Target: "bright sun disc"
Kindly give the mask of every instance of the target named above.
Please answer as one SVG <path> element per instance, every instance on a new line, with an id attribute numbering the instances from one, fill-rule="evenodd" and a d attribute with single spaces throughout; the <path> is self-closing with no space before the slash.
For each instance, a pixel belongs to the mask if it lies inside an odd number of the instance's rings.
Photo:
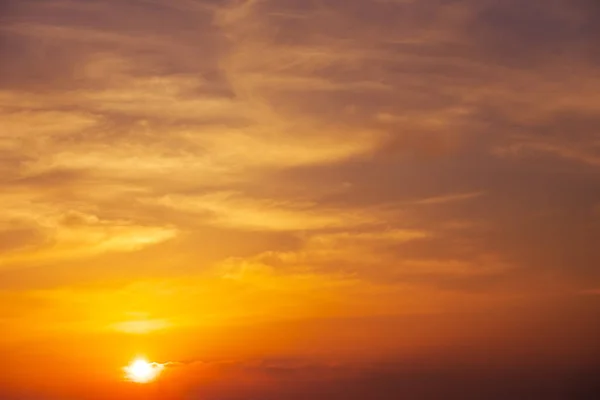
<path id="1" fill-rule="evenodd" d="M 138 383 L 146 383 L 151 381 L 155 379 L 159 374 L 163 368 L 163 365 L 156 363 L 150 363 L 143 359 L 135 359 L 131 364 L 124 368 L 126 378 L 130 381 Z"/>

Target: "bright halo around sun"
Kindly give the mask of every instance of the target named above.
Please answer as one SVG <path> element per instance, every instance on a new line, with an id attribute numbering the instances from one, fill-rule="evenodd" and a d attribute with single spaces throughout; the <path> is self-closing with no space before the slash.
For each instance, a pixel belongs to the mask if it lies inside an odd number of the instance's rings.
<path id="1" fill-rule="evenodd" d="M 151 363 L 142 358 L 138 358 L 133 361 L 128 366 L 124 367 L 125 375 L 126 379 L 133 382 L 140 383 L 147 383 L 153 381 L 160 373 L 164 367 L 163 365 L 156 363 Z"/>

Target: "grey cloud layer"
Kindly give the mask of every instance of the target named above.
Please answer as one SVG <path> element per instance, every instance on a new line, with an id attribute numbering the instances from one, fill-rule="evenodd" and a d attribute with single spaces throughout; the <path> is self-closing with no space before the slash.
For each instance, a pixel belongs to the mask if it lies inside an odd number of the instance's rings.
<path id="1" fill-rule="evenodd" d="M 600 133 L 600 101 L 598 7 L 593 0 L 518 1 L 257 1 L 57 1 L 10 2 L 0 30 L 0 56 L 7 61 L 0 68 L 0 149 L 3 192 L 15 194 L 1 199 L 4 207 L 31 201 L 28 211 L 1 220 L 3 233 L 11 238 L 0 260 L 11 259 L 25 245 L 40 247 L 40 236 L 48 235 L 48 224 L 74 212 L 102 222 L 99 226 L 88 221 L 73 228 L 94 237 L 116 230 L 128 238 L 151 230 L 154 239 L 138 244 L 141 248 L 205 226 L 226 231 L 275 231 L 287 236 L 302 230 L 290 268 L 298 263 L 344 267 L 334 251 L 340 240 L 315 248 L 315 239 L 347 234 L 367 248 L 346 267 L 368 279 L 415 280 L 456 287 L 482 287 L 481 270 L 501 284 L 542 276 L 564 276 L 589 285 L 600 256 L 593 243 L 600 234 L 600 222 L 594 210 L 599 201 Z M 423 232 L 422 237 L 390 243 L 389 237 L 365 241 L 363 236 L 391 230 Z M 54 223 L 47 243 L 72 246 L 58 223 Z M 130 248 L 119 241 L 99 247 L 108 252 Z M 366 255 L 379 252 L 375 260 Z"/>

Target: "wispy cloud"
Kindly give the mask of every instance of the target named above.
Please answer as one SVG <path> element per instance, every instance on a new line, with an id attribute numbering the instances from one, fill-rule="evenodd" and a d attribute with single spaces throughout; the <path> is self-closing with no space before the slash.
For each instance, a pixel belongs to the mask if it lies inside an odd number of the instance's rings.
<path id="1" fill-rule="evenodd" d="M 424 205 L 429 205 L 449 203 L 473 199 L 483 195 L 483 192 L 474 192 L 470 193 L 452 194 L 447 195 L 427 198 L 415 201 L 415 204 Z"/>

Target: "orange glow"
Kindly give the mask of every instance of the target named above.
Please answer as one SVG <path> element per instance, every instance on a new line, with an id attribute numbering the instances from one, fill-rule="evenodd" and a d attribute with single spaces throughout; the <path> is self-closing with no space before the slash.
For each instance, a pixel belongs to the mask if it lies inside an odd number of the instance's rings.
<path id="1" fill-rule="evenodd" d="M 600 0 L 507 1 L 479 0 L 130 0 L 0 0 L 0 399 L 82 400 L 403 399 L 577 398 L 577 394 L 526 394 L 504 390 L 506 376 L 493 376 L 500 393 L 472 393 L 475 386 L 484 388 L 483 370 L 531 372 L 531 385 L 515 380 L 521 388 L 552 380 L 550 367 L 596 377 L 600 371 L 600 97 Z M 443 390 L 445 384 L 458 388 L 458 375 L 466 376 L 465 393 Z"/>

